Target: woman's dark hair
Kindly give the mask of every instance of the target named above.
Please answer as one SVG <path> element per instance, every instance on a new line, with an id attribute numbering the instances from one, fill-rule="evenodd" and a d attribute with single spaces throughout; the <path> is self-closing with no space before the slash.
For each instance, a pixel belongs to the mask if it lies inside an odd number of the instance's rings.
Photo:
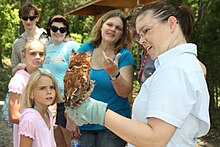
<path id="1" fill-rule="evenodd" d="M 29 2 L 26 2 L 19 10 L 19 18 L 23 17 L 24 16 L 28 16 L 31 11 L 34 11 L 34 15 L 36 16 L 40 16 L 39 12 L 37 7 Z"/>
<path id="2" fill-rule="evenodd" d="M 158 1 L 154 1 L 143 6 L 141 10 L 138 12 L 137 16 L 143 14 L 148 12 L 146 11 L 151 11 L 154 18 L 158 18 L 159 19 L 163 22 L 167 21 L 170 16 L 174 16 L 178 21 L 178 22 L 180 25 L 182 32 L 184 35 L 186 40 L 188 41 L 193 28 L 194 21 L 194 17 L 192 12 L 188 6 L 184 5 L 179 6 L 179 7 L 165 0 L 156 0 Z"/>
<path id="3" fill-rule="evenodd" d="M 136 42 L 136 37 L 137 33 L 136 31 L 135 24 L 136 17 L 139 11 L 141 10 L 142 6 L 143 5 L 140 5 L 135 7 L 129 11 L 129 14 L 126 18 L 126 27 L 128 31 L 129 35 L 131 39 L 131 41 L 135 41 L 137 44 L 138 42 Z"/>
<path id="4" fill-rule="evenodd" d="M 69 31 L 69 24 L 65 17 L 61 15 L 56 15 L 52 17 L 51 17 L 48 22 L 46 31 L 47 31 L 48 36 L 51 36 L 50 31 L 51 24 L 54 22 L 58 22 L 61 23 L 59 22 L 63 23 L 63 25 L 67 28 L 67 32 L 66 36 L 68 36 L 70 32 Z"/>

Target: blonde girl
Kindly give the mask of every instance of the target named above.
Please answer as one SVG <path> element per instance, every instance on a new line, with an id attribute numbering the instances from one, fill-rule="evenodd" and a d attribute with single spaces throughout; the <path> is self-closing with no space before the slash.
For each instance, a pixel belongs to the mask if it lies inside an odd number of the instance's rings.
<path id="1" fill-rule="evenodd" d="M 29 79 L 21 98 L 21 114 L 19 126 L 20 143 L 20 147 L 54 147 L 56 146 L 54 138 L 53 122 L 53 118 L 52 113 L 48 108 L 51 104 L 52 105 L 56 103 L 62 102 L 62 98 L 55 79 L 50 73 L 42 70 L 39 70 L 33 73 L 32 73 Z"/>
<path id="2" fill-rule="evenodd" d="M 37 70 L 42 64 L 44 60 L 45 50 L 44 44 L 40 41 L 37 39 L 31 39 L 33 40 L 29 40 L 25 43 L 24 48 L 22 51 L 22 57 L 23 59 L 26 63 L 25 69 L 19 70 L 15 73 L 15 74 L 11 79 L 8 87 L 9 89 L 9 98 L 8 111 L 9 121 L 14 124 L 13 125 L 13 145 L 14 147 L 18 147 L 18 136 L 18 125 L 20 117 L 20 111 L 19 113 L 20 107 L 20 102 L 19 104 L 20 97 L 24 88 L 25 87 L 31 73 Z"/>

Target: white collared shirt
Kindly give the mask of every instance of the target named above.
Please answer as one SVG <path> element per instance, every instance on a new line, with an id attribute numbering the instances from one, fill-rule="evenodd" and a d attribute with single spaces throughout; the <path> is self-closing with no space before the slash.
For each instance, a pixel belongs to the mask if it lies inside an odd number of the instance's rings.
<path id="1" fill-rule="evenodd" d="M 195 44 L 186 43 L 178 46 L 164 53 L 159 56 L 155 63 L 156 70 L 152 76 L 144 82 L 138 95 L 134 102 L 133 106 L 132 119 L 147 123 L 149 117 L 153 117 L 158 118 L 178 128 L 167 145 L 167 147 L 195 147 L 197 142 L 197 138 L 203 136 L 208 132 L 210 127 L 209 108 L 209 95 L 206 81 L 201 67 L 199 62 L 197 58 L 197 48 Z M 129 147 L 133 147 L 130 144 Z"/>

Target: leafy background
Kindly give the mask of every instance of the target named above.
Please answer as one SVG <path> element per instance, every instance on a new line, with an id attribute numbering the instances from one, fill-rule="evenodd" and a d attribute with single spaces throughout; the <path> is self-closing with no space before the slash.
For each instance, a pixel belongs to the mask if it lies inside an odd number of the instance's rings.
<path id="1" fill-rule="evenodd" d="M 191 37 L 191 42 L 195 42 L 198 46 L 198 58 L 206 65 L 207 71 L 207 77 L 206 77 L 210 94 L 210 109 L 212 128 L 215 128 L 220 131 L 220 100 L 219 96 L 220 90 L 220 45 L 220 31 L 219 27 L 220 21 L 220 0 L 170 0 L 176 3 L 183 3 L 188 5 L 192 8 L 195 15 L 196 20 L 193 33 Z M 0 39 L 0 99 L 4 99 L 5 94 L 7 90 L 7 86 L 11 75 L 11 69 L 9 68 L 10 62 L 11 49 L 13 42 L 23 31 L 18 14 L 18 10 L 20 5 L 24 4 L 27 0 L 9 0 L 5 1 L 1 0 L 0 3 L 0 25 L 1 23 Z M 40 9 L 41 19 L 37 26 L 41 27 L 46 28 L 46 24 L 50 17 L 56 14 L 60 14 L 64 15 L 68 11 L 72 10 L 78 6 L 86 3 L 90 0 L 33 0 L 28 0 L 35 3 Z M 77 16 L 69 15 L 66 16 L 69 21 L 71 27 L 70 28 L 71 35 L 75 40 L 81 44 L 88 41 L 88 34 L 90 33 L 91 29 L 94 24 L 94 20 L 93 16 Z M 136 60 L 138 66 L 140 62 L 140 52 L 135 45 L 132 51 Z M 139 85 L 137 81 L 138 80 L 134 80 L 134 98 L 139 89 Z M 135 75 L 136 78 L 136 72 Z"/>

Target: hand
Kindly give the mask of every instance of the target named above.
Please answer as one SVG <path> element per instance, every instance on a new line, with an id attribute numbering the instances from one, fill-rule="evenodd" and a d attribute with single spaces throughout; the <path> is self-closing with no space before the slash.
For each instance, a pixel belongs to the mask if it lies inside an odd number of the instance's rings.
<path id="1" fill-rule="evenodd" d="M 118 60 L 121 54 L 119 53 L 117 54 L 114 61 L 110 58 L 106 56 L 105 52 L 103 51 L 102 53 L 104 57 L 103 66 L 104 70 L 111 76 L 115 76 L 117 75 L 119 71 L 118 70 Z"/>
<path id="2" fill-rule="evenodd" d="M 74 120 L 71 120 L 71 119 L 67 113 L 65 113 L 66 121 L 66 128 L 70 133 L 71 134 L 71 138 L 73 138 L 73 136 L 79 138 L 80 138 L 80 134 L 81 135 L 79 127 L 72 121 Z"/>
<path id="3" fill-rule="evenodd" d="M 73 109 L 69 107 L 66 108 L 65 111 L 74 122 L 76 125 L 81 126 L 85 124 L 98 124 L 103 125 L 104 123 L 104 119 L 107 107 L 107 104 L 100 101 L 94 100 L 94 99 L 89 97 L 84 101 L 80 107 Z"/>

